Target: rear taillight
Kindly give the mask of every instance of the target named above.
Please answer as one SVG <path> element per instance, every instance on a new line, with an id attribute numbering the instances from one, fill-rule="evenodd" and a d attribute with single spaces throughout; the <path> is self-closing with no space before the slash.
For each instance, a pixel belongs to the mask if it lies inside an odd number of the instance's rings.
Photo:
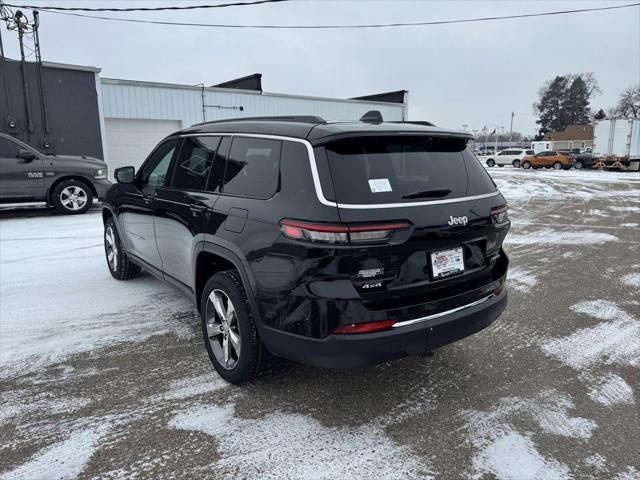
<path id="1" fill-rule="evenodd" d="M 403 222 L 399 222 L 369 225 L 338 225 L 320 224 L 286 219 L 280 222 L 282 234 L 292 239 L 316 242 L 338 244 L 357 243 L 376 242 L 388 240 L 396 231 L 403 230 L 410 228 L 410 224 Z"/>
<path id="2" fill-rule="evenodd" d="M 368 322 L 363 323 L 351 324 L 338 327 L 332 332 L 335 334 L 355 334 L 370 333 L 389 329 L 397 322 L 394 320 L 384 320 L 380 321 Z"/>
<path id="3" fill-rule="evenodd" d="M 508 205 L 503 205 L 501 206 L 492 208 L 490 212 L 491 216 L 495 223 L 503 223 L 508 221 Z"/>

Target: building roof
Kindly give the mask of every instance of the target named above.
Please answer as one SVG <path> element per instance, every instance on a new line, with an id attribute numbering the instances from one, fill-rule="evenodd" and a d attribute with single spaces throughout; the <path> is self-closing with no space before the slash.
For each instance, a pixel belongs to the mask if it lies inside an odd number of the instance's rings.
<path id="1" fill-rule="evenodd" d="M 221 83 L 212 86 L 212 87 L 223 88 L 232 88 L 246 90 L 253 90 L 262 92 L 262 83 L 261 85 L 262 73 L 256 73 L 247 76 L 231 80 Z"/>
<path id="2" fill-rule="evenodd" d="M 373 124 L 362 122 L 322 122 L 303 117 L 299 118 L 293 117 L 289 120 L 276 119 L 241 119 L 204 123 L 192 126 L 179 132 L 181 134 L 208 133 L 239 133 L 272 135 L 306 139 L 314 143 L 320 143 L 331 137 L 347 134 L 379 134 L 414 133 L 420 135 L 430 134 L 436 136 L 444 136 L 471 139 L 472 135 L 466 132 L 446 129 L 417 123 L 405 122 L 385 122 L 378 124 Z"/>
<path id="3" fill-rule="evenodd" d="M 356 97 L 352 97 L 352 99 L 357 100 L 363 100 L 376 101 L 390 103 L 397 103 L 402 104 L 406 102 L 406 94 L 409 92 L 405 90 L 400 90 L 398 91 L 388 92 L 377 94 L 368 95 Z"/>
<path id="4" fill-rule="evenodd" d="M 560 132 L 549 132 L 544 135 L 543 140 L 546 141 L 560 141 L 583 140 L 593 140 L 594 132 L 594 128 L 592 124 L 580 125 L 574 124 L 566 127 L 564 131 Z"/>

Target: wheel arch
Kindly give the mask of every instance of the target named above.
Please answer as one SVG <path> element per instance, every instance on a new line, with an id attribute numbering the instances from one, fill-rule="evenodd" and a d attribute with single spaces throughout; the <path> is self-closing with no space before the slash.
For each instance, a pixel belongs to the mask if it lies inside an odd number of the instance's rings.
<path id="1" fill-rule="evenodd" d="M 259 319 L 256 297 L 255 294 L 256 290 L 255 281 L 252 276 L 248 264 L 242 260 L 240 256 L 233 251 L 223 246 L 207 242 L 202 242 L 202 249 L 198 248 L 194 260 L 194 289 L 196 304 L 199 312 L 201 309 L 201 304 L 200 300 L 204 286 L 210 277 L 216 273 L 223 271 L 232 269 L 238 271 L 250 305 L 252 313 L 258 327 L 261 328 L 261 323 Z"/>

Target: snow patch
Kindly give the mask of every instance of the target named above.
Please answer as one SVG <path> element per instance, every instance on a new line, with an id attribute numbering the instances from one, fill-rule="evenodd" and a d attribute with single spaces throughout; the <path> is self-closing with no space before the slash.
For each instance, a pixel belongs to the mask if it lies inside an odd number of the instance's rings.
<path id="1" fill-rule="evenodd" d="M 624 275 L 621 280 L 623 284 L 628 285 L 626 286 L 636 287 L 640 288 L 640 273 L 632 273 L 630 274 Z"/>
<path id="2" fill-rule="evenodd" d="M 592 400 L 606 406 L 611 406 L 617 404 L 634 404 L 634 394 L 632 389 L 620 376 L 613 374 L 608 374 L 605 378 L 601 379 L 598 383 L 588 394 Z"/>
<path id="3" fill-rule="evenodd" d="M 71 413 L 84 407 L 92 403 L 89 399 L 77 397 L 61 398 L 52 398 L 54 394 L 48 393 L 41 393 L 34 397 L 31 393 L 26 390 L 15 390 L 13 391 L 6 391 L 2 393 L 0 405 L 0 424 L 4 424 L 9 423 L 17 418 L 21 419 L 32 414 L 44 413 L 48 416 Z"/>
<path id="4" fill-rule="evenodd" d="M 215 374 L 205 374 L 200 376 L 180 380 L 173 382 L 170 386 L 168 391 L 162 394 L 151 397 L 151 400 L 176 400 L 188 398 L 217 391 L 230 385 L 220 377 Z"/>
<path id="5" fill-rule="evenodd" d="M 607 465 L 606 458 L 600 454 L 595 454 L 585 458 L 584 463 L 599 472 L 606 471 L 607 469 Z"/>
<path id="6" fill-rule="evenodd" d="M 510 397 L 502 399 L 494 410 L 487 412 L 472 411 L 467 413 L 467 424 L 472 444 L 479 450 L 473 459 L 474 475 L 480 479 L 484 474 L 492 474 L 501 479 L 529 479 L 538 480 L 570 478 L 568 467 L 551 458 L 546 458 L 538 452 L 529 433 L 525 434 L 517 432 L 510 426 L 512 418 L 528 417 L 534 420 L 545 433 L 579 439 L 589 439 L 597 425 L 591 420 L 578 417 L 570 417 L 567 411 L 575 406 L 569 398 L 553 390 L 544 392 L 532 399 L 525 399 L 517 397 Z"/>
<path id="7" fill-rule="evenodd" d="M 113 426 L 106 422 L 90 428 L 74 432 L 69 437 L 42 450 L 25 463 L 15 469 L 0 475 L 0 480 L 24 479 L 28 478 L 39 479 L 75 479 L 80 474 L 98 446 L 100 441 L 109 431 Z"/>
<path id="8" fill-rule="evenodd" d="M 574 312 L 585 314 L 604 321 L 592 327 L 580 329 L 568 336 L 549 340 L 542 344 L 542 350 L 548 355 L 558 359 L 567 365 L 577 370 L 583 369 L 600 362 L 633 366 L 640 366 L 640 322 L 618 307 L 615 303 L 603 300 L 581 302 L 571 307 Z"/>
<path id="9" fill-rule="evenodd" d="M 624 471 L 619 473 L 615 476 L 613 480 L 640 480 L 640 471 L 638 471 L 635 467 L 631 466 L 630 466 Z"/>
<path id="10" fill-rule="evenodd" d="M 246 479 L 284 479 L 293 478 L 336 479 L 385 478 L 404 479 L 423 478 L 426 474 L 407 449 L 388 439 L 381 427 L 367 426 L 352 428 L 335 428 L 325 427 L 315 420 L 299 414 L 273 413 L 259 419 L 243 419 L 234 417 L 234 405 L 221 406 L 197 406 L 181 412 L 168 423 L 171 428 L 200 431 L 218 439 L 218 450 L 222 457 L 215 465 L 216 473 L 225 478 L 237 478 L 240 474 Z"/>
<path id="11" fill-rule="evenodd" d="M 630 222 L 628 223 L 623 223 L 622 222 L 621 227 L 630 228 L 634 228 L 639 226 L 639 224 L 638 223 Z"/>
<path id="12" fill-rule="evenodd" d="M 508 426 L 502 425 L 499 429 L 495 430 L 489 437 L 475 442 L 481 449 L 478 455 L 473 458 L 474 478 L 483 478 L 483 474 L 490 473 L 502 480 L 562 480 L 571 478 L 568 467 L 553 459 L 546 459 L 538 452 L 531 438 L 514 431 Z"/>
<path id="13" fill-rule="evenodd" d="M 620 206 L 612 205 L 614 206 L 610 206 L 610 209 L 615 211 L 626 212 L 631 212 L 635 213 L 636 212 L 640 212 L 640 207 L 634 206 Z"/>
<path id="14" fill-rule="evenodd" d="M 505 241 L 507 244 L 530 245 L 585 245 L 600 244 L 618 240 L 618 238 L 610 234 L 595 232 L 588 230 L 577 232 L 565 232 L 546 228 L 527 233 L 518 233 L 508 235 Z"/>
<path id="15" fill-rule="evenodd" d="M 527 292 L 537 284 L 537 277 L 527 270 L 520 267 L 516 267 L 509 270 L 507 280 L 509 287 L 521 292 Z"/>

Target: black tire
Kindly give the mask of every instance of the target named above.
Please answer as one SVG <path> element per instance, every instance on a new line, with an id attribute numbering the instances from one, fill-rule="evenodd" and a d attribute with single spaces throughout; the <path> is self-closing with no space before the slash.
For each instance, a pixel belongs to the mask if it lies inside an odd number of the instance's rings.
<path id="1" fill-rule="evenodd" d="M 207 282 L 204 287 L 201 298 L 201 317 L 203 337 L 206 349 L 213 366 L 222 378 L 231 383 L 237 384 L 251 380 L 263 373 L 271 366 L 271 356 L 261 341 L 241 279 L 238 273 L 233 270 L 215 273 Z M 210 295 L 216 296 L 216 292 L 225 294 L 227 301 L 233 303 L 234 317 L 227 323 L 226 332 L 221 325 L 219 330 L 211 327 L 218 324 L 219 316 L 213 303 L 210 299 Z M 235 349 L 229 354 L 229 358 L 232 362 L 223 365 L 223 361 L 217 357 L 224 351 L 224 341 L 231 342 L 231 330 L 239 340 L 239 355 Z M 228 303 L 226 307 L 228 312 Z"/>
<path id="2" fill-rule="evenodd" d="M 519 168 L 521 167 L 521 163 L 520 160 L 517 159 L 512 162 L 513 169 L 514 168 Z"/>
<path id="3" fill-rule="evenodd" d="M 495 162 L 494 159 L 491 158 L 487 160 L 486 163 L 488 167 L 493 167 L 495 166 Z"/>
<path id="4" fill-rule="evenodd" d="M 522 168 L 526 169 L 530 169 L 532 166 L 530 162 L 528 161 L 524 161 L 522 164 Z"/>
<path id="5" fill-rule="evenodd" d="M 498 164 L 499 168 L 503 168 L 505 166 L 502 164 Z"/>
<path id="6" fill-rule="evenodd" d="M 554 165 L 553 163 L 552 167 L 554 170 L 559 170 L 563 169 L 563 166 L 561 162 L 554 162 Z"/>
<path id="7" fill-rule="evenodd" d="M 86 212 L 93 205 L 93 194 L 88 184 L 82 181 L 74 180 L 64 180 L 55 187 L 52 193 L 51 202 L 60 213 L 67 214 L 81 214 Z"/>
<path id="8" fill-rule="evenodd" d="M 116 225 L 112 217 L 105 222 L 104 235 L 105 256 L 110 273 L 115 278 L 119 280 L 127 280 L 139 274 L 141 270 L 139 266 L 132 263 L 129 259 L 121 244 Z"/>

